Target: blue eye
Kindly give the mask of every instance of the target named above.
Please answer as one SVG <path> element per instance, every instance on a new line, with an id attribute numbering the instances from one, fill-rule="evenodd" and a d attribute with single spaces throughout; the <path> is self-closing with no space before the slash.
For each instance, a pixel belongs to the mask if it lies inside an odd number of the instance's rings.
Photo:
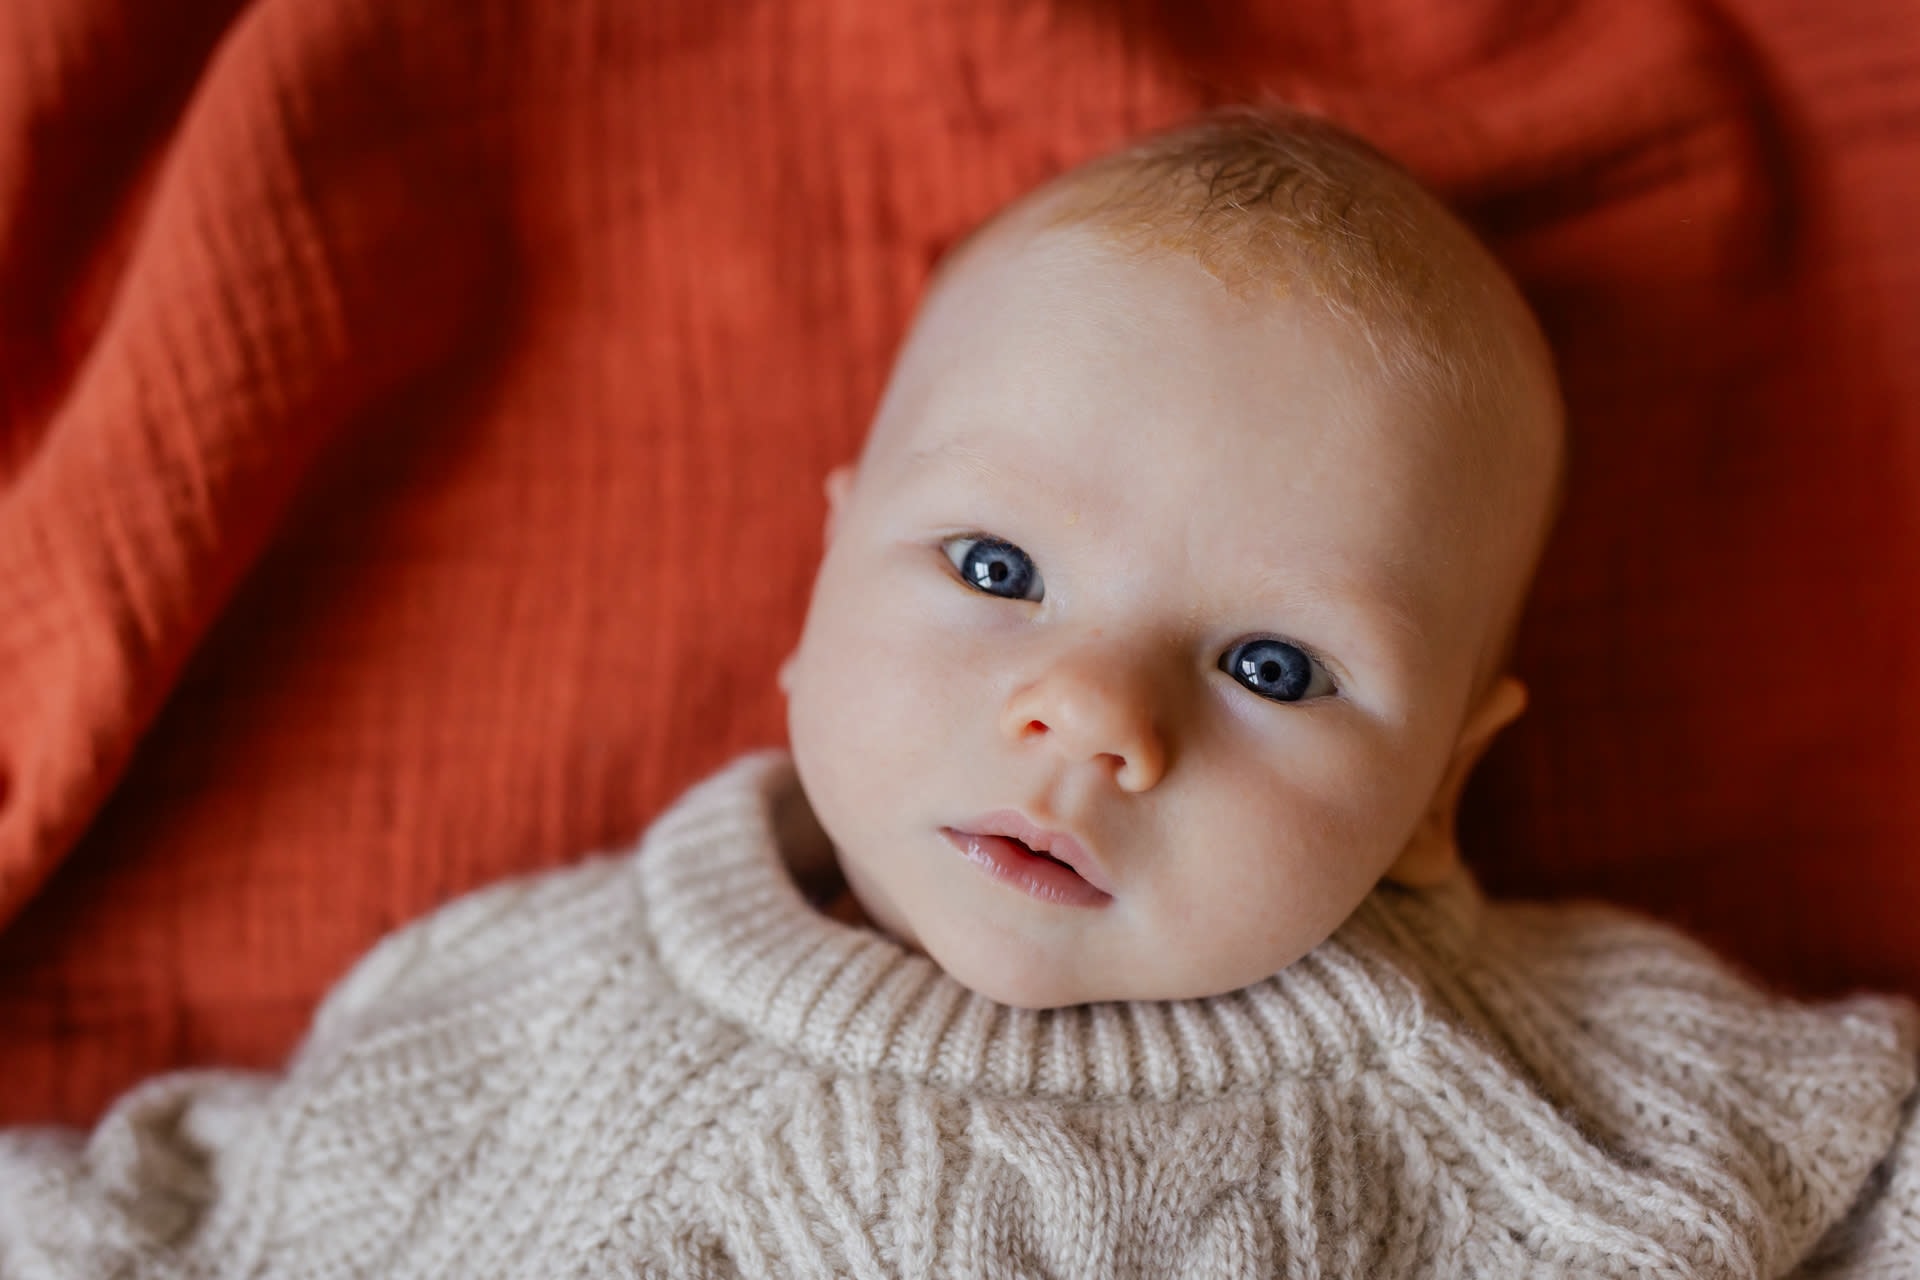
<path id="1" fill-rule="evenodd" d="M 1005 598 L 1037 601 L 1042 598 L 1043 588 L 1038 570 L 1029 556 L 1017 546 L 997 538 L 971 536 L 948 539 L 941 547 L 962 580 L 972 587 L 984 593 Z"/>
<path id="2" fill-rule="evenodd" d="M 1220 668 L 1253 693 L 1272 701 L 1292 703 L 1334 692 L 1331 678 L 1313 658 L 1297 646 L 1270 637 L 1244 641 L 1231 647 L 1220 659 Z"/>

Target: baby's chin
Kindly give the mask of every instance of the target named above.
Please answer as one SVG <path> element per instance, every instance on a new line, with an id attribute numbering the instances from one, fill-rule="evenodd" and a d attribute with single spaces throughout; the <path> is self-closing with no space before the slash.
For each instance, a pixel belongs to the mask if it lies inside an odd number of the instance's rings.
<path id="1" fill-rule="evenodd" d="M 981 997 L 1015 1008 L 1039 1011 L 1108 1002 L 1187 1000 L 1224 994 L 1248 983 L 1230 979 L 1210 986 L 1202 981 L 1183 981 L 1180 974 L 1116 974 L 1110 965 L 1098 964 L 1099 973 L 1088 972 L 1086 967 L 1025 961 L 1016 948 L 981 935 L 950 939 L 930 930 L 920 951 L 953 980 Z M 1248 981 L 1256 981 L 1268 975 L 1260 973 Z"/>
<path id="2" fill-rule="evenodd" d="M 1037 1011 L 1106 1002 L 1191 1000 L 1224 995 L 1269 978 L 1286 965 L 1268 965 L 1262 957 L 1242 956 L 1239 969 L 1217 966 L 1207 974 L 1164 963 L 1151 965 L 1148 972 L 1127 972 L 1091 949 L 1066 943 L 1068 955 L 1047 957 L 1043 943 L 1023 939 L 1019 934 L 972 927 L 947 917 L 915 923 L 911 912 L 903 911 L 872 886 L 859 884 L 857 875 L 845 879 L 845 891 L 821 910 L 843 924 L 877 933 L 909 953 L 926 957 L 948 977 L 979 996 L 1010 1007 Z"/>
<path id="3" fill-rule="evenodd" d="M 924 937 L 910 922 L 880 903 L 866 905 L 855 888 L 846 895 L 857 904 L 858 926 L 869 929 L 909 952 L 927 958 L 947 976 L 979 996 L 1012 1007 L 1036 1010 L 1066 1007 L 1127 996 L 1086 992 L 1055 964 L 1021 963 L 1014 948 L 989 944 L 983 937 L 950 937 L 937 926 Z"/>
<path id="4" fill-rule="evenodd" d="M 991 971 L 988 966 L 975 967 L 962 963 L 956 966 L 942 964 L 937 957 L 930 957 L 954 980 L 977 995 L 1006 1006 L 1025 1010 L 1042 1011 L 1113 1000 L 1133 998 L 1119 993 L 1074 992 L 1064 989 L 1059 983 L 1048 981 L 1044 976 L 1024 975 L 1011 976 Z"/>

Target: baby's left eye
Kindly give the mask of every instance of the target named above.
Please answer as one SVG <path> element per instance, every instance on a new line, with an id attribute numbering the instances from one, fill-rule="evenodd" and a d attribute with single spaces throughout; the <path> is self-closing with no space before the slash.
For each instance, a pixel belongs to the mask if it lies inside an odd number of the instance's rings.
<path id="1" fill-rule="evenodd" d="M 1257 638 L 1235 644 L 1220 658 L 1219 667 L 1255 694 L 1273 701 L 1289 703 L 1325 696 L 1335 691 L 1331 677 L 1317 661 L 1298 646 L 1273 638 Z"/>
<path id="2" fill-rule="evenodd" d="M 1037 601 L 1042 598 L 1044 590 L 1038 569 L 1025 551 L 1010 542 L 990 536 L 969 536 L 946 539 L 941 548 L 960 578 L 972 588 L 987 594 L 1009 599 Z"/>

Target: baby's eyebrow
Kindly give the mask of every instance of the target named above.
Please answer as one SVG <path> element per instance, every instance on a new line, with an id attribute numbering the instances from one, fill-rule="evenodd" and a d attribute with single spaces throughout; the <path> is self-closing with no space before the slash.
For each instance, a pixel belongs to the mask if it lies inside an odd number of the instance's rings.
<path id="1" fill-rule="evenodd" d="M 1377 575 L 1334 569 L 1304 571 L 1256 570 L 1247 578 L 1248 597 L 1287 612 L 1323 615 L 1345 632 L 1347 623 L 1355 616 L 1380 617 L 1385 625 L 1383 639 L 1389 642 L 1411 640 L 1422 633 L 1415 591 L 1397 574 Z"/>
<path id="2" fill-rule="evenodd" d="M 990 461 L 985 450 L 950 440 L 919 446 L 907 455 L 905 462 L 909 467 L 957 463 L 972 469 L 994 474 L 1000 469 L 997 463 Z"/>
<path id="3" fill-rule="evenodd" d="M 904 465 L 911 472 L 934 468 L 956 469 L 1000 487 L 1017 487 L 1060 499 L 1064 499 L 1064 492 L 1058 484 L 1009 462 L 998 454 L 953 440 L 946 440 L 916 448 L 905 457 Z"/>

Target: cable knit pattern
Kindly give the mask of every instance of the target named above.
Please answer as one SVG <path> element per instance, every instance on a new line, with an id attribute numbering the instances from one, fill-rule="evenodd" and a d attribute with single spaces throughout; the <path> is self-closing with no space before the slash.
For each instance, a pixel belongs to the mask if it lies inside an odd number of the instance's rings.
<path id="1" fill-rule="evenodd" d="M 1021 1011 L 985 1001 L 880 936 L 835 924 L 809 907 L 783 867 L 772 814 L 794 785 L 784 756 L 747 758 L 686 796 L 630 855 L 500 886 L 456 903 L 378 946 L 332 994 L 284 1080 L 205 1072 L 161 1079 L 125 1097 L 89 1138 L 46 1132 L 0 1136 L 0 1276 L 1346 1276 L 1920 1277 L 1920 1142 L 1913 1123 L 1917 1021 L 1903 1002 L 1864 998 L 1816 1008 L 1767 998 L 1670 930 L 1606 908 L 1489 907 L 1465 881 L 1422 895 L 1383 888 L 1329 941 L 1273 979 L 1216 999 Z"/>

